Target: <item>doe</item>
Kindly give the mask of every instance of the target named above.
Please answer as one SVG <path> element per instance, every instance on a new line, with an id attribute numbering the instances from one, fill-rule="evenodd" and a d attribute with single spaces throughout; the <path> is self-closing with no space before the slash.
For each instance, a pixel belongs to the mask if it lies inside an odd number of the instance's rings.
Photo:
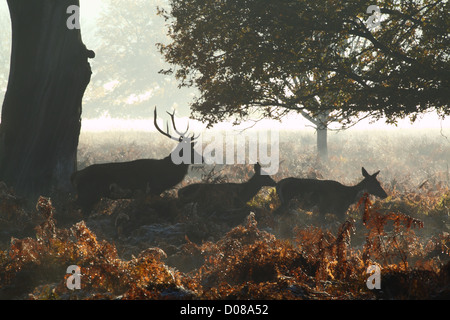
<path id="1" fill-rule="evenodd" d="M 350 205 L 356 202 L 364 192 L 377 196 L 383 199 L 387 197 L 387 195 L 376 178 L 380 171 L 371 175 L 362 167 L 362 174 L 364 179 L 354 186 L 346 186 L 336 181 L 326 180 L 306 179 L 291 177 L 280 180 L 277 184 L 276 188 L 277 194 L 281 202 L 281 206 L 276 211 L 277 214 L 284 212 L 292 198 L 299 200 L 301 208 L 307 210 L 318 209 L 320 217 L 323 219 L 326 213 L 334 214 L 338 219 L 343 220 Z"/>
<path id="2" fill-rule="evenodd" d="M 184 202 L 196 202 L 204 206 L 210 206 L 225 205 L 231 208 L 241 208 L 257 194 L 263 186 L 276 186 L 276 182 L 268 175 L 261 174 L 261 167 L 259 163 L 255 163 L 254 168 L 255 173 L 248 181 L 241 183 L 220 183 L 216 184 L 206 183 L 194 183 L 182 188 L 178 192 L 178 197 Z"/>

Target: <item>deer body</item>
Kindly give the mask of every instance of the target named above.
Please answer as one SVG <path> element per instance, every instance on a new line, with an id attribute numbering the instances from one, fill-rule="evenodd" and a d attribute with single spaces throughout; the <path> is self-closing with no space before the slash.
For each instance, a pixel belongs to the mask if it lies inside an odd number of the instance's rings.
<path id="1" fill-rule="evenodd" d="M 357 202 L 360 197 L 365 192 L 372 194 L 381 198 L 386 198 L 387 194 L 382 188 L 376 177 L 379 171 L 370 176 L 363 167 L 362 172 L 364 179 L 356 185 L 352 186 L 346 186 L 336 181 L 328 180 L 304 179 L 291 177 L 279 181 L 276 188 L 281 204 L 280 208 L 276 211 L 279 213 L 288 206 L 290 201 L 295 198 L 299 200 L 301 208 L 308 210 L 317 209 L 322 218 L 327 212 L 335 215 L 342 220 L 351 204 Z"/>
<path id="2" fill-rule="evenodd" d="M 178 196 L 182 201 L 198 202 L 204 205 L 224 205 L 236 208 L 242 207 L 258 193 L 263 186 L 275 186 L 276 182 L 268 175 L 261 175 L 261 168 L 258 163 L 254 165 L 255 174 L 249 180 L 243 183 L 223 183 L 217 184 L 197 183 L 186 186 L 178 191 Z"/>
<path id="3" fill-rule="evenodd" d="M 131 195 L 137 192 L 147 193 L 157 195 L 181 182 L 188 170 L 188 165 L 183 164 L 175 165 L 171 162 L 170 156 L 161 160 L 153 159 L 142 159 L 126 162 L 95 164 L 76 172 L 72 176 L 72 182 L 77 191 L 79 201 L 82 206 L 87 207 L 91 206 L 102 197 L 113 198 L 113 188 L 119 188 L 127 192 Z"/>
<path id="4" fill-rule="evenodd" d="M 120 190 L 121 198 L 132 198 L 137 193 L 159 195 L 164 191 L 170 189 L 183 180 L 187 172 L 190 163 L 184 163 L 176 164 L 172 162 L 171 155 L 161 159 L 141 159 L 125 162 L 94 164 L 74 173 L 71 178 L 72 183 L 76 190 L 77 194 L 77 202 L 83 209 L 89 211 L 97 201 L 104 197 L 116 199 L 117 190 Z M 194 144 L 191 139 L 185 140 L 182 134 L 179 139 L 174 139 L 181 143 L 190 143 L 191 157 L 195 158 Z M 156 108 L 155 111 L 155 125 L 160 132 L 171 138 L 173 137 L 168 134 L 160 130 L 156 123 Z"/>

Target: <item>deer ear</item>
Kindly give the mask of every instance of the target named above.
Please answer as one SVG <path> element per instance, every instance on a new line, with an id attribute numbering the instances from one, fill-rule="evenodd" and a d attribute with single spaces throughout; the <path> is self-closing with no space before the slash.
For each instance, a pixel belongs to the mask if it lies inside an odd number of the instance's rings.
<path id="1" fill-rule="evenodd" d="M 261 166 L 258 161 L 254 166 L 254 169 L 255 173 L 260 174 L 261 170 Z"/>
<path id="2" fill-rule="evenodd" d="M 379 170 L 373 174 L 372 177 L 375 178 L 380 172 L 380 170 Z"/>
<path id="3" fill-rule="evenodd" d="M 368 177 L 370 176 L 367 171 L 366 171 L 364 167 L 362 167 L 362 175 L 367 178 Z"/>

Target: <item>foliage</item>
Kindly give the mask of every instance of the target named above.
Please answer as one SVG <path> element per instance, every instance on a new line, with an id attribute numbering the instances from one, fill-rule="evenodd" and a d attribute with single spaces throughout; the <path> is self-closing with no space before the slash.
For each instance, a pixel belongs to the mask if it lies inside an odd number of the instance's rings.
<path id="1" fill-rule="evenodd" d="M 382 16 L 381 26 L 370 30 L 366 24 L 368 6 L 374 4 L 369 1 L 274 1 L 216 1 L 172 0 L 170 11 L 161 9 L 160 13 L 170 24 L 171 43 L 159 45 L 168 63 L 175 65 L 165 73 L 175 73 L 182 86 L 197 86 L 201 95 L 191 104 L 195 116 L 211 125 L 225 118 L 235 117 L 237 123 L 257 110 L 259 116 L 278 118 L 290 111 L 310 111 L 313 116 L 333 110 L 331 117 L 350 123 L 351 118 L 371 115 L 377 118 L 386 117 L 389 123 L 410 116 L 413 121 L 418 114 L 432 110 L 448 116 L 449 56 L 448 36 L 449 22 L 445 18 L 449 5 L 447 1 L 424 1 L 418 2 L 378 1 Z"/>
<path id="2" fill-rule="evenodd" d="M 385 298 L 405 298 L 412 295 L 416 298 L 430 298 L 449 288 L 450 280 L 447 267 L 434 261 L 436 256 L 416 262 L 416 267 L 406 264 L 405 254 L 413 252 L 413 246 L 424 258 L 438 246 L 450 241 L 449 235 L 434 239 L 435 245 L 418 246 L 419 240 L 406 235 L 418 221 L 405 215 L 398 215 L 394 220 L 405 224 L 397 223 L 394 239 L 408 237 L 408 246 L 400 248 L 397 241 L 385 240 L 383 245 L 374 245 L 373 238 L 392 238 L 385 230 L 389 218 L 381 219 L 379 213 L 369 206 L 368 199 L 364 197 L 364 214 L 369 232 L 362 252 L 351 247 L 351 238 L 354 233 L 354 224 L 348 221 L 342 223 L 336 235 L 319 227 L 297 228 L 293 242 L 276 238 L 273 234 L 260 230 L 254 213 L 250 213 L 243 224 L 235 227 L 216 242 L 207 241 L 199 245 L 188 240 L 182 247 L 185 255 L 196 256 L 202 261 L 200 267 L 185 274 L 166 265 L 163 261 L 168 256 L 159 248 L 148 248 L 129 260 L 121 259 L 115 246 L 104 240 L 99 240 L 83 221 L 75 224 L 69 229 L 58 229 L 53 215 L 55 210 L 49 199 L 41 197 L 37 204 L 37 210 L 43 221 L 36 228 L 36 238 L 12 239 L 9 249 L 0 253 L 0 290 L 3 298 L 13 298 L 7 295 L 21 291 L 21 298 L 38 299 L 111 299 L 115 298 L 130 299 L 328 299 L 373 299 L 381 295 Z M 366 267 L 375 263 L 383 265 L 383 292 L 370 291 L 365 287 Z M 65 287 L 68 275 L 64 273 L 65 267 L 73 264 L 81 266 L 82 288 L 79 292 L 72 292 Z M 399 292 L 392 297 L 392 288 Z"/>
<path id="3" fill-rule="evenodd" d="M 149 287 L 158 287 L 160 291 L 168 287 L 177 285 L 179 281 L 177 274 L 161 262 L 162 255 L 158 249 L 148 249 L 142 252 L 139 256 L 128 261 L 124 261 L 119 258 L 115 246 L 104 240 L 98 240 L 96 236 L 86 225 L 83 220 L 69 229 L 62 229 L 56 228 L 56 222 L 53 217 L 54 209 L 49 199 L 41 197 L 38 201 L 37 208 L 44 221 L 36 227 L 36 239 L 28 237 L 23 239 L 12 238 L 10 246 L 7 252 L 2 252 L 0 279 L 4 294 L 9 292 L 3 288 L 12 286 L 19 287 L 25 287 L 38 284 L 33 282 L 33 279 L 43 280 L 48 279 L 59 282 L 49 291 L 30 293 L 29 299 L 78 297 L 69 293 L 65 285 L 68 276 L 64 270 L 70 265 L 81 265 L 82 287 L 84 298 L 105 298 L 123 294 L 125 299 L 133 299 L 141 291 Z M 24 279 L 17 276 L 25 271 L 34 275 L 25 279 L 32 283 L 23 283 Z M 155 291 L 147 292 L 149 298 L 159 296 Z M 51 296 L 40 296 L 44 293 Z M 13 298 L 4 295 L 3 298 Z"/>

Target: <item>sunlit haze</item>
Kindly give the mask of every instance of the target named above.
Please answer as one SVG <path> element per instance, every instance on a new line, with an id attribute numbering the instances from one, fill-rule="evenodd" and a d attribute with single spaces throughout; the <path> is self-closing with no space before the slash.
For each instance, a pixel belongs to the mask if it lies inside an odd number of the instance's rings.
<path id="1" fill-rule="evenodd" d="M 107 115 L 93 119 L 84 119 L 82 122 L 82 131 L 91 132 L 116 131 L 155 131 L 153 123 L 153 119 L 124 119 L 114 118 Z M 412 124 L 409 119 L 399 120 L 397 126 L 387 124 L 381 120 L 371 124 L 369 120 L 363 120 L 347 130 L 387 129 L 385 130 L 414 129 L 450 129 L 450 118 L 441 119 L 434 114 L 423 115 Z M 223 122 L 215 125 L 211 130 L 241 130 L 246 128 L 261 129 L 294 130 L 314 130 L 309 122 L 300 115 L 293 114 L 286 117 L 281 121 L 266 119 L 261 120 L 257 122 L 249 121 L 245 122 L 238 126 L 233 126 L 231 122 Z M 189 122 L 189 127 L 191 131 L 202 132 L 206 127 L 205 123 L 183 117 L 176 120 L 180 122 L 180 126 L 185 125 Z"/>

